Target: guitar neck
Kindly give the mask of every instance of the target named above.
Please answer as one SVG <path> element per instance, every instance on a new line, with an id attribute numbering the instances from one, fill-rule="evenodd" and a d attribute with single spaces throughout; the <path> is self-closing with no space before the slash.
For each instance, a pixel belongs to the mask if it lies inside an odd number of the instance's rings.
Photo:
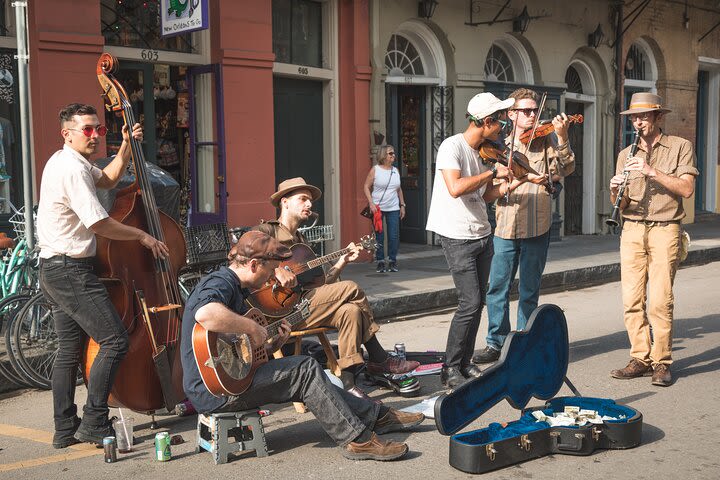
<path id="1" fill-rule="evenodd" d="M 266 327 L 268 334 L 268 339 L 273 338 L 278 335 L 279 327 L 283 320 L 286 320 L 289 324 L 291 328 L 305 320 L 302 308 L 289 315 L 279 320 L 274 322 Z"/>
<path id="2" fill-rule="evenodd" d="M 317 267 L 322 265 L 336 260 L 350 252 L 350 248 L 346 248 L 317 258 L 309 261 L 305 264 L 307 269 L 310 270 Z"/>

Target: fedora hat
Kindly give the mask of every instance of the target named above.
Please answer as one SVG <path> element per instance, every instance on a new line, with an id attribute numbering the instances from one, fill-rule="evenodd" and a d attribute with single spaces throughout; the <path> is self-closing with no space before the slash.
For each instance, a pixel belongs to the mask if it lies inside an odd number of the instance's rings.
<path id="1" fill-rule="evenodd" d="M 662 104 L 662 98 L 658 95 L 648 92 L 640 92 L 632 94 L 628 110 L 620 112 L 621 115 L 627 115 L 639 113 L 655 111 L 666 112 L 671 112 L 671 110 L 663 107 Z"/>
<path id="2" fill-rule="evenodd" d="M 322 193 L 320 189 L 312 185 L 307 184 L 302 177 L 296 177 L 285 180 L 278 185 L 278 190 L 270 196 L 270 201 L 273 206 L 279 207 L 280 200 L 294 190 L 305 189 L 309 190 L 311 193 L 313 203 L 321 197 Z"/>

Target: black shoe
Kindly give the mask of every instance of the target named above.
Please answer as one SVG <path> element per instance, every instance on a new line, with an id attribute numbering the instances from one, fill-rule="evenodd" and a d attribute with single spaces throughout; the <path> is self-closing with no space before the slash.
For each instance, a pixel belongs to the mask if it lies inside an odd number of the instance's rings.
<path id="1" fill-rule="evenodd" d="M 454 367 L 443 365 L 440 376 L 440 380 L 442 385 L 449 388 L 453 389 L 461 385 L 466 382 L 466 378 L 463 375 L 458 367 Z"/>
<path id="2" fill-rule="evenodd" d="M 481 364 L 490 363 L 494 362 L 498 360 L 500 355 L 500 350 L 497 350 L 491 347 L 487 346 L 472 358 L 472 362 L 475 364 Z"/>
<path id="3" fill-rule="evenodd" d="M 381 262 L 378 262 L 376 270 L 377 273 L 386 273 L 385 264 L 383 261 L 379 261 Z"/>
<path id="4" fill-rule="evenodd" d="M 390 262 L 389 265 L 388 271 L 393 272 L 397 272 L 400 270 L 398 270 L 396 262 Z"/>
<path id="5" fill-rule="evenodd" d="M 471 364 L 460 368 L 460 371 L 464 377 L 471 380 L 480 377 L 482 374 L 482 370 L 475 365 Z"/>
<path id="6" fill-rule="evenodd" d="M 101 425 L 88 425 L 83 420 L 75 433 L 74 438 L 82 442 L 93 443 L 98 446 L 102 446 L 103 438 L 110 436 L 116 436 L 112 423 L 112 419 L 109 419 Z"/>
<path id="7" fill-rule="evenodd" d="M 63 423 L 67 423 L 68 429 L 56 430 L 53 436 L 52 444 L 54 449 L 61 449 L 81 442 L 74 437 L 74 436 L 81 422 L 80 418 L 74 415 L 74 418 L 62 421 Z"/>
<path id="8" fill-rule="evenodd" d="M 368 372 L 365 375 L 375 384 L 392 390 L 399 395 L 403 397 L 414 397 L 419 395 L 421 386 L 416 377 L 410 374 L 396 374 L 386 373 L 380 374 Z"/>

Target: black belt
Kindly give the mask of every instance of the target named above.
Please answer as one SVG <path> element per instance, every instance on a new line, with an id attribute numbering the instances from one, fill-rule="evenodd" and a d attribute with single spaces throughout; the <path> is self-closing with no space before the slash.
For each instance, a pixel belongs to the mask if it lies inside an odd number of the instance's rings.
<path id="1" fill-rule="evenodd" d="M 651 227 L 655 226 L 660 227 L 665 227 L 669 225 L 676 224 L 680 224 L 680 220 L 672 221 L 659 221 L 641 220 L 627 219 L 626 217 L 625 221 L 641 224 Z"/>
<path id="2" fill-rule="evenodd" d="M 89 257 L 75 258 L 64 255 L 56 255 L 49 258 L 41 258 L 40 261 L 43 264 L 60 264 L 64 265 L 71 264 L 93 264 L 96 257 Z"/>

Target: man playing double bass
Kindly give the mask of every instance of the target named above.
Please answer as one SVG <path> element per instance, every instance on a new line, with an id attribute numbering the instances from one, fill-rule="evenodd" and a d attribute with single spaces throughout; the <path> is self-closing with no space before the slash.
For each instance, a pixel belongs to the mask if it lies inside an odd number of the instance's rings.
<path id="1" fill-rule="evenodd" d="M 55 431 L 52 447 L 63 448 L 82 441 L 101 445 L 103 437 L 115 435 L 109 419 L 108 397 L 119 365 L 128 349 L 128 338 L 125 328 L 104 287 L 93 272 L 93 263 L 96 252 L 96 234 L 114 240 L 137 240 L 157 257 L 167 257 L 169 253 L 167 246 L 142 230 L 122 224 L 109 217 L 97 198 L 96 188 L 109 189 L 118 183 L 131 158 L 129 129 L 125 125 L 122 130 L 123 142 L 115 158 L 102 170 L 93 164 L 90 158 L 97 151 L 101 137 L 107 133 L 107 128 L 100 124 L 95 107 L 74 102 L 64 107 L 59 114 L 63 147 L 48 160 L 42 175 L 37 220 L 38 243 L 40 248 L 40 288 L 52 307 L 59 349 L 53 365 L 52 384 Z M 76 377 L 86 336 L 90 336 L 100 347 L 87 379 L 88 393 L 82 420 L 77 415 L 77 407 L 74 401 Z M 143 133 L 139 123 L 132 127 L 132 137 L 142 141 Z"/>

